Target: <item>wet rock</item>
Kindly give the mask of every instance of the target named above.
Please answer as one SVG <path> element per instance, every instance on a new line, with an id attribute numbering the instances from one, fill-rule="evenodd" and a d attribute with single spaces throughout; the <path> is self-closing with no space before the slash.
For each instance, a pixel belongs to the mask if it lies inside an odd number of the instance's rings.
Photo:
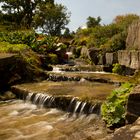
<path id="1" fill-rule="evenodd" d="M 2 101 L 14 99 L 16 98 L 15 93 L 14 95 L 11 91 L 7 91 L 5 92 L 0 94 L 0 101 Z"/>

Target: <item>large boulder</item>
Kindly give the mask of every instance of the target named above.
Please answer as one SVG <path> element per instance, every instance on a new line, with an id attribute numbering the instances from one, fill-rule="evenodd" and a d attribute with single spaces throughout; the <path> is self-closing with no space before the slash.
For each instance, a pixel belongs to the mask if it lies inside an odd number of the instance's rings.
<path id="1" fill-rule="evenodd" d="M 121 65 L 123 65 L 130 68 L 135 69 L 140 69 L 140 51 L 130 50 L 122 50 L 118 51 L 118 63 Z"/>
<path id="2" fill-rule="evenodd" d="M 44 72 L 42 71 L 40 65 L 42 64 L 39 61 L 38 55 L 37 57 L 33 52 L 27 52 L 23 54 L 4 54 L 0 53 L 0 90 L 7 90 L 8 87 L 17 83 L 26 82 L 35 81 L 46 77 Z"/>
<path id="3" fill-rule="evenodd" d="M 128 31 L 128 35 L 126 41 L 126 49 L 129 50 L 140 50 L 140 20 L 136 21 L 129 26 Z"/>

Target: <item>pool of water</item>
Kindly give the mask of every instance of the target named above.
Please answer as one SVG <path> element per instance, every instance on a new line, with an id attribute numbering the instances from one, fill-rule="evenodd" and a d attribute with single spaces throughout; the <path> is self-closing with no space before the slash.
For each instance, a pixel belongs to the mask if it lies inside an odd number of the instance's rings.
<path id="1" fill-rule="evenodd" d="M 83 83 L 82 81 L 76 82 L 58 82 L 42 81 L 44 82 L 36 83 L 29 83 L 18 85 L 17 84 L 16 88 L 32 92 L 36 92 L 47 93 L 54 96 L 57 95 L 70 95 L 74 97 L 87 98 L 89 98 L 91 100 L 105 100 L 107 96 L 111 93 L 114 88 L 116 88 L 116 86 L 112 84 L 103 83 L 91 82 L 84 81 Z"/>
<path id="2" fill-rule="evenodd" d="M 0 140 L 98 140 L 104 138 L 107 134 L 104 123 L 101 121 L 100 116 L 98 116 L 94 114 L 88 115 L 90 116 L 85 115 L 69 114 L 65 112 L 56 109 L 48 108 L 49 109 L 44 108 L 40 108 L 33 104 L 19 100 L 10 100 L 12 101 L 4 102 L 0 102 Z"/>

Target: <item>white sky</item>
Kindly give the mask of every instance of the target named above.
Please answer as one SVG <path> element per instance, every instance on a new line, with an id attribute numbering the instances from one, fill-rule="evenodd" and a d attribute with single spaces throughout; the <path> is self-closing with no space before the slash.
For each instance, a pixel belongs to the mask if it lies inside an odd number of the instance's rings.
<path id="1" fill-rule="evenodd" d="M 102 18 L 102 22 L 103 24 L 107 24 L 111 23 L 114 18 L 118 15 L 122 15 L 130 13 L 134 13 L 135 14 L 140 15 L 140 0 L 55 0 L 55 2 L 60 3 L 61 3 L 66 6 L 71 13 L 71 17 L 70 19 L 71 21 L 68 26 L 71 30 L 76 30 L 78 27 L 83 26 L 85 25 L 87 17 L 89 16 L 96 17 L 100 16 Z"/>

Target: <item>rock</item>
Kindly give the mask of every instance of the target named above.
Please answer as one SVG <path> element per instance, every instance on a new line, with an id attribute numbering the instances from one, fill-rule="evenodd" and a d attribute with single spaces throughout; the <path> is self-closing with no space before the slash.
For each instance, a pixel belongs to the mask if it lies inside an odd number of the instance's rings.
<path id="1" fill-rule="evenodd" d="M 11 91 L 7 91 L 1 94 L 0 95 L 0 100 L 3 101 L 7 100 L 14 99 L 16 98 L 15 93 L 14 95 Z"/>
<path id="2" fill-rule="evenodd" d="M 100 49 L 95 48 L 91 48 L 90 50 L 89 48 L 89 57 L 92 62 L 96 65 L 98 65 L 99 60 L 98 56 L 99 56 Z"/>
<path id="3" fill-rule="evenodd" d="M 109 135 L 102 140 L 140 140 L 140 124 L 138 124 L 138 123 L 140 119 L 139 117 L 138 120 L 132 124 L 127 125 L 122 127 L 115 130 L 114 133 L 113 133 L 110 135 Z"/>
<path id="4" fill-rule="evenodd" d="M 118 57 L 117 53 L 106 53 L 106 64 L 108 65 L 112 65 L 116 63 L 118 63 Z"/>
<path id="5" fill-rule="evenodd" d="M 135 134 L 135 138 L 137 138 L 139 140 L 140 138 L 140 131 Z"/>
<path id="6" fill-rule="evenodd" d="M 140 20 L 136 21 L 129 26 L 128 31 L 128 35 L 126 41 L 126 49 L 129 50 L 140 50 Z"/>
<path id="7" fill-rule="evenodd" d="M 86 58 L 90 59 L 89 52 L 88 48 L 84 46 L 83 48 L 82 46 L 81 52 L 81 56 L 82 58 Z"/>
<path id="8" fill-rule="evenodd" d="M 131 123 L 135 121 L 140 115 L 140 108 L 139 110 L 140 106 L 140 85 L 136 86 L 132 92 L 130 94 L 128 98 L 127 107 L 127 112 L 126 119 L 128 123 Z"/>
<path id="9" fill-rule="evenodd" d="M 22 82 L 36 81 L 42 78 L 46 78 L 47 77 L 45 73 L 39 68 L 41 68 L 39 63 L 39 59 L 35 54 L 28 52 L 25 54 L 15 54 L 11 55 L 5 54 L 5 56 L 4 57 L 0 57 L 0 90 L 7 90 L 11 85 Z M 0 54 L 0 56 L 2 55 L 4 54 Z"/>
<path id="10" fill-rule="evenodd" d="M 128 67 L 132 69 L 140 69 L 140 51 L 130 50 L 121 50 L 119 51 L 118 52 L 118 63 L 121 65 L 125 65 L 123 66 Z"/>
<path id="11" fill-rule="evenodd" d="M 135 131 L 140 131 L 140 126 L 136 125 L 137 126 L 132 126 L 130 129 L 130 131 L 134 132 Z"/>
<path id="12" fill-rule="evenodd" d="M 129 67 L 131 62 L 131 55 L 130 51 L 126 50 L 121 50 L 119 51 L 118 52 L 118 63 L 121 65 L 126 65 L 124 66 Z"/>

